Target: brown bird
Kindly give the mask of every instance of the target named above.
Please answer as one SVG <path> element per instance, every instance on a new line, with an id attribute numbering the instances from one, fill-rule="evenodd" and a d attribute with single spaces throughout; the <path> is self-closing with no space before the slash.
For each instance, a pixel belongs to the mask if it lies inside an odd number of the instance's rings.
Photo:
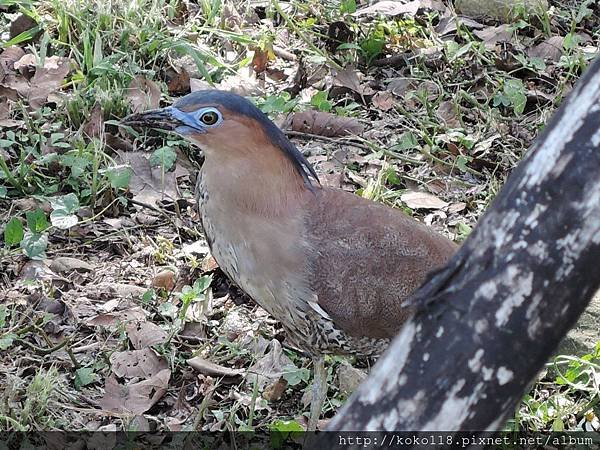
<path id="1" fill-rule="evenodd" d="M 306 159 L 273 122 L 249 101 L 233 93 L 209 90 L 195 92 L 182 98 L 170 107 L 132 115 L 124 120 L 123 124 L 173 130 L 203 149 L 204 159 L 196 187 L 196 194 L 207 241 L 216 261 L 228 277 L 283 325 L 290 343 L 313 357 L 314 374 L 309 428 L 314 429 L 321 412 L 327 389 L 323 354 L 378 355 L 383 351 L 412 312 L 405 301 L 424 281 L 428 273 L 444 264 L 455 251 L 456 245 L 400 211 L 337 189 L 321 186 L 314 170 Z M 201 153 L 193 151 L 187 156 L 199 163 Z"/>

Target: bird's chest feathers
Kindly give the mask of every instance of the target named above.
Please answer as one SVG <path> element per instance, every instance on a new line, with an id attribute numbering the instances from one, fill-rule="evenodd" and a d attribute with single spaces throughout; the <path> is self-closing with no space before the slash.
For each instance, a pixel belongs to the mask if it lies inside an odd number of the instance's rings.
<path id="1" fill-rule="evenodd" d="M 280 297 L 285 296 L 291 300 L 305 298 L 309 295 L 305 280 L 305 245 L 302 239 L 302 216 L 292 214 L 266 215 L 260 214 L 260 209 L 245 208 L 239 204 L 240 198 L 231 198 L 228 194 L 232 191 L 220 180 L 213 180 L 206 174 L 202 174 L 197 186 L 197 196 L 205 233 L 213 256 L 224 272 L 243 290 L 265 309 L 277 317 L 284 313 L 285 304 Z"/>

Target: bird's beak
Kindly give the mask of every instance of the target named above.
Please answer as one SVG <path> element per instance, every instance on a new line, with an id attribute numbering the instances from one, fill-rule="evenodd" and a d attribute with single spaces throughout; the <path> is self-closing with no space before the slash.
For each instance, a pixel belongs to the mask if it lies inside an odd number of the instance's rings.
<path id="1" fill-rule="evenodd" d="M 169 130 L 174 130 L 182 124 L 179 118 L 177 118 L 172 107 L 165 108 L 150 110 L 144 112 L 132 114 L 124 118 L 121 122 L 121 124 L 131 126 Z"/>

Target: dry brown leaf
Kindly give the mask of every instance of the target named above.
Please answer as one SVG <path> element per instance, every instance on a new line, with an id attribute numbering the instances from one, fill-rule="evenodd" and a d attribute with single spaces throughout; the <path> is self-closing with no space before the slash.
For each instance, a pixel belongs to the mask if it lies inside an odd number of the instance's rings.
<path id="1" fill-rule="evenodd" d="M 96 103 L 93 108 L 87 121 L 83 125 L 83 133 L 87 136 L 91 138 L 96 138 L 100 137 L 104 129 L 103 112 L 100 103 Z"/>
<path id="2" fill-rule="evenodd" d="M 337 73 L 334 79 L 334 85 L 341 86 L 351 90 L 357 93 L 362 96 L 365 95 L 369 96 L 374 94 L 375 92 L 371 87 L 361 81 L 362 73 L 355 69 L 350 67 L 342 70 Z"/>
<path id="3" fill-rule="evenodd" d="M 508 24 L 503 24 L 493 27 L 486 27 L 480 30 L 474 30 L 473 34 L 483 41 L 486 48 L 494 48 L 498 42 L 511 42 L 514 35 L 514 31 L 510 28 Z"/>
<path id="4" fill-rule="evenodd" d="M 146 110 L 158 108 L 160 105 L 161 92 L 159 86 L 154 82 L 141 75 L 137 75 L 131 81 L 126 91 L 126 96 L 129 100 L 134 113 L 138 113 Z"/>
<path id="5" fill-rule="evenodd" d="M 147 204 L 153 205 L 166 198 L 174 201 L 178 197 L 177 184 L 176 177 L 188 174 L 180 165 L 176 165 L 176 170 L 167 172 L 163 174 L 160 167 L 151 168 L 147 153 L 139 152 L 129 152 L 117 151 L 118 158 L 119 162 L 130 166 L 133 171 L 130 181 L 129 189 L 136 201 Z"/>
<path id="6" fill-rule="evenodd" d="M 457 116 L 456 105 L 451 101 L 444 101 L 437 107 L 436 114 L 439 118 L 443 120 L 446 125 L 451 128 L 456 128 L 460 127 L 460 123 L 458 115 Z"/>
<path id="7" fill-rule="evenodd" d="M 401 195 L 400 199 L 411 209 L 439 209 L 448 206 L 448 203 L 431 194 L 425 192 L 415 191 L 410 191 Z"/>
<path id="8" fill-rule="evenodd" d="M 197 371 L 203 374 L 215 377 L 233 377 L 243 375 L 246 371 L 242 369 L 234 369 L 222 366 L 211 362 L 202 358 L 198 357 L 194 357 L 186 361 L 188 365 L 195 369 Z"/>
<path id="9" fill-rule="evenodd" d="M 254 50 L 254 54 L 252 60 L 252 65 L 255 72 L 258 73 L 264 72 L 267 68 L 269 63 L 273 58 L 271 56 L 272 52 L 266 51 L 261 49 L 257 47 Z"/>
<path id="10" fill-rule="evenodd" d="M 221 90 L 233 92 L 242 96 L 256 96 L 264 94 L 264 89 L 261 87 L 260 82 L 257 78 L 255 73 L 251 66 L 240 70 L 237 74 L 226 77 L 214 87 Z"/>
<path id="11" fill-rule="evenodd" d="M 44 105 L 48 100 L 48 96 L 62 85 L 65 78 L 70 70 L 70 62 L 68 58 L 53 56 L 45 58 L 44 66 L 36 69 L 35 74 L 30 81 L 30 90 L 28 94 L 30 108 L 37 109 Z"/>
<path id="12" fill-rule="evenodd" d="M 259 389 L 263 389 L 263 387 L 276 381 L 283 376 L 287 368 L 295 368 L 294 364 L 282 350 L 281 344 L 278 340 L 273 339 L 270 344 L 269 350 L 262 358 L 258 359 L 254 365 L 249 368 L 246 377 L 246 382 L 251 385 L 258 384 Z"/>
<path id="13" fill-rule="evenodd" d="M 190 92 L 190 76 L 186 69 L 182 67 L 177 71 L 173 70 L 170 78 L 167 84 L 169 95 L 183 95 Z"/>
<path id="14" fill-rule="evenodd" d="M 292 131 L 296 131 L 324 136 L 333 137 L 351 134 L 357 135 L 362 133 L 364 129 L 363 125 L 355 118 L 338 116 L 330 113 L 311 110 L 303 112 L 295 113 L 291 116 L 290 123 Z"/>
<path id="15" fill-rule="evenodd" d="M 37 26 L 37 22 L 29 16 L 25 14 L 21 14 L 11 23 L 9 31 L 9 38 L 12 39 L 22 33 L 31 29 Z M 39 35 L 39 31 L 36 36 Z"/>
<path id="16" fill-rule="evenodd" d="M 553 36 L 533 47 L 527 50 L 528 57 L 536 57 L 541 58 L 547 61 L 558 62 L 563 53 L 563 46 L 564 38 L 561 36 Z"/>
<path id="17" fill-rule="evenodd" d="M 279 378 L 279 379 L 265 388 L 262 394 L 263 398 L 270 402 L 274 402 L 279 400 L 285 392 L 289 383 L 283 378 Z"/>
<path id="18" fill-rule="evenodd" d="M 106 381 L 104 397 L 99 400 L 100 406 L 105 410 L 118 413 L 141 414 L 145 412 L 149 409 L 166 393 L 171 373 L 170 369 L 164 369 L 149 379 L 141 382 L 125 385 L 121 385 L 113 375 L 109 376 Z"/>
<path id="19" fill-rule="evenodd" d="M 161 371 L 168 368 L 168 362 L 162 357 L 157 356 L 151 348 L 145 348 L 141 350 L 118 352 L 113 353 L 110 357 L 111 369 L 114 374 L 119 377 L 134 378 L 141 378 L 145 379 L 153 377 Z"/>
<path id="20" fill-rule="evenodd" d="M 373 105 L 377 108 L 383 111 L 387 111 L 393 108 L 396 102 L 394 95 L 390 92 L 386 91 L 380 91 L 375 94 L 372 99 Z"/>
<path id="21" fill-rule="evenodd" d="M 94 266 L 80 259 L 72 257 L 55 257 L 50 264 L 50 268 L 57 273 L 69 272 L 73 271 L 88 272 L 94 270 Z"/>
<path id="22" fill-rule="evenodd" d="M 0 84 L 2 81 L 5 74 L 11 73 L 15 73 L 14 64 L 24 56 L 25 52 L 21 48 L 16 46 L 12 46 L 5 49 L 0 55 Z"/>
<path id="23" fill-rule="evenodd" d="M 157 344 L 161 344 L 166 342 L 168 338 L 168 333 L 153 322 L 141 322 L 129 323 L 126 328 L 128 336 L 134 348 L 138 350 Z"/>
<path id="24" fill-rule="evenodd" d="M 152 281 L 152 287 L 159 289 L 164 289 L 167 291 L 171 291 L 174 289 L 176 282 L 176 274 L 173 270 L 165 269 L 156 274 Z"/>
<path id="25" fill-rule="evenodd" d="M 96 315 L 85 322 L 86 324 L 92 326 L 115 327 L 123 323 L 144 320 L 147 314 L 139 307 L 135 307 L 128 309 L 113 313 Z"/>
<path id="26" fill-rule="evenodd" d="M 353 13 L 354 16 L 371 15 L 377 15 L 379 14 L 389 16 L 396 16 L 402 14 L 407 14 L 413 17 L 422 6 L 422 2 L 420 0 L 410 1 L 406 3 L 398 1 L 390 1 L 384 0 L 360 9 Z"/>

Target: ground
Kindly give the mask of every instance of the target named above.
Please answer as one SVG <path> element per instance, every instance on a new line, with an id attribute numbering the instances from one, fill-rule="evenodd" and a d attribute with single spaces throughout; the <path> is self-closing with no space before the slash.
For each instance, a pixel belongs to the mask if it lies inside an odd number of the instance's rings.
<path id="1" fill-rule="evenodd" d="M 147 0 L 102 2 L 0 1 L 0 225 L 4 238 L 0 248 L 1 429 L 239 430 L 300 429 L 306 424 L 310 360 L 286 346 L 279 324 L 229 283 L 207 251 L 193 197 L 196 170 L 184 153 L 197 150 L 177 137 L 154 131 L 144 133 L 118 125 L 127 114 L 168 104 L 191 90 L 215 87 L 248 96 L 283 129 L 316 168 L 322 182 L 397 207 L 458 242 L 465 239 L 513 169 L 597 52 L 600 39 L 600 7 L 592 1 L 536 3 L 543 8 L 514 7 L 509 14 L 472 9 L 471 2 L 457 2 L 456 7 L 434 0 L 363 5 L 352 0 L 322 4 L 315 2 L 198 2 Z M 600 346 L 589 355 L 562 355 L 552 362 L 523 400 L 508 428 L 529 430 L 600 429 Z M 350 366 L 366 369 L 372 361 L 329 358 L 330 387 L 324 417 L 331 417 L 363 375 Z"/>

